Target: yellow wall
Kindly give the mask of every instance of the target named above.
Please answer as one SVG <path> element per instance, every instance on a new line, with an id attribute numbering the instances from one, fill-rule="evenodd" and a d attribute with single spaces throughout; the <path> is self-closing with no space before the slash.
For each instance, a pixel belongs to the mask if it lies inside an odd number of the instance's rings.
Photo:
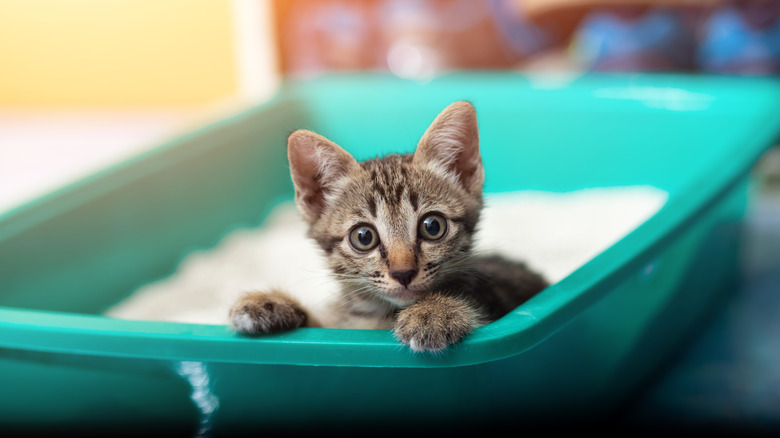
<path id="1" fill-rule="evenodd" d="M 199 104 L 235 94 L 238 86 L 232 28 L 231 5 L 229 0 L 0 0 L 0 105 L 178 105 Z"/>

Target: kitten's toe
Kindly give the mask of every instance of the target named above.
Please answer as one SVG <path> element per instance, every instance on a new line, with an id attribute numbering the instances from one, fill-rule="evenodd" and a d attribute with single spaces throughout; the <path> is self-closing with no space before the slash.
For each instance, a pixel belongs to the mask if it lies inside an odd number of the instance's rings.
<path id="1" fill-rule="evenodd" d="M 413 352 L 439 352 L 460 341 L 478 325 L 478 317 L 477 312 L 462 301 L 455 298 L 442 296 L 435 296 L 424 299 L 400 312 L 396 321 L 394 329 L 394 336 L 409 347 Z"/>
<path id="2" fill-rule="evenodd" d="M 236 331 L 243 334 L 252 335 L 285 331 L 307 325 L 307 314 L 300 304 L 294 299 L 281 292 L 273 291 L 271 292 L 253 292 L 245 294 L 234 304 L 230 311 L 229 318 L 231 327 Z"/>

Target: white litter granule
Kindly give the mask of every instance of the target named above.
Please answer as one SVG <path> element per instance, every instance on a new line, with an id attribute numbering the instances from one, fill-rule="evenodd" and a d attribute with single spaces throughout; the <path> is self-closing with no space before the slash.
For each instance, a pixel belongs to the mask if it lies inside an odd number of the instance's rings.
<path id="1" fill-rule="evenodd" d="M 277 205 L 260 227 L 233 230 L 212 249 L 193 252 L 182 260 L 176 271 L 169 277 L 143 286 L 107 311 L 105 315 L 119 318 L 211 324 L 226 324 L 229 308 L 241 294 L 250 291 L 276 288 L 287 291 L 316 313 L 337 295 L 338 286 L 330 275 L 320 249 L 306 235 L 306 226 L 292 202 Z M 476 251 L 484 253 L 499 253 L 513 259 L 525 261 L 530 267 L 539 271 L 552 283 L 557 282 L 629 233 L 658 211 L 667 200 L 667 192 L 648 186 L 593 188 L 563 193 L 536 191 L 522 191 L 487 195 L 476 241 Z"/>

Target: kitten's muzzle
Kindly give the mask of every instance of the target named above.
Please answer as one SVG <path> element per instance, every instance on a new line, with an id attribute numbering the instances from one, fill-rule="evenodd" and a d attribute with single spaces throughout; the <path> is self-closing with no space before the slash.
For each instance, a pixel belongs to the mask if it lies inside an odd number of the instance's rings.
<path id="1" fill-rule="evenodd" d="M 397 271 L 393 271 L 389 273 L 390 276 L 400 283 L 403 287 L 408 287 L 409 285 L 417 275 L 419 271 L 418 269 L 409 269 L 411 270 Z"/>

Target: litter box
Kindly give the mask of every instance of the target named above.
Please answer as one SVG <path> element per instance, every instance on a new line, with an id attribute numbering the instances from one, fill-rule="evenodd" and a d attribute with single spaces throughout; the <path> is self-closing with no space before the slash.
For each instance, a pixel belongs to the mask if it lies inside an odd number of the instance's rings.
<path id="1" fill-rule="evenodd" d="M 431 425 L 461 429 L 486 424 L 572 424 L 610 420 L 684 344 L 709 311 L 739 280 L 740 225 L 749 199 L 750 169 L 780 133 L 780 84 L 770 79 L 660 75 L 588 75 L 577 78 L 528 76 L 504 72 L 460 72 L 422 84 L 381 74 L 331 75 L 308 81 L 288 80 L 273 100 L 169 142 L 144 154 L 0 216 L 0 429 L 164 430 L 189 435 L 216 435 L 298 428 L 340 428 L 354 431 L 371 424 L 383 431 Z M 292 197 L 285 150 L 286 136 L 298 127 L 318 131 L 363 159 L 391 152 L 410 152 L 434 116 L 449 103 L 466 98 L 478 109 L 487 192 L 530 190 L 564 192 L 593 187 L 650 186 L 666 192 L 669 198 L 659 211 L 619 241 L 500 320 L 480 328 L 461 343 L 439 355 L 414 354 L 398 344 L 389 331 L 303 328 L 287 333 L 250 339 L 233 334 L 226 326 L 125 320 L 102 316 L 102 312 L 145 283 L 169 276 L 187 253 L 215 245 L 228 231 L 261 223 L 273 206 Z"/>

